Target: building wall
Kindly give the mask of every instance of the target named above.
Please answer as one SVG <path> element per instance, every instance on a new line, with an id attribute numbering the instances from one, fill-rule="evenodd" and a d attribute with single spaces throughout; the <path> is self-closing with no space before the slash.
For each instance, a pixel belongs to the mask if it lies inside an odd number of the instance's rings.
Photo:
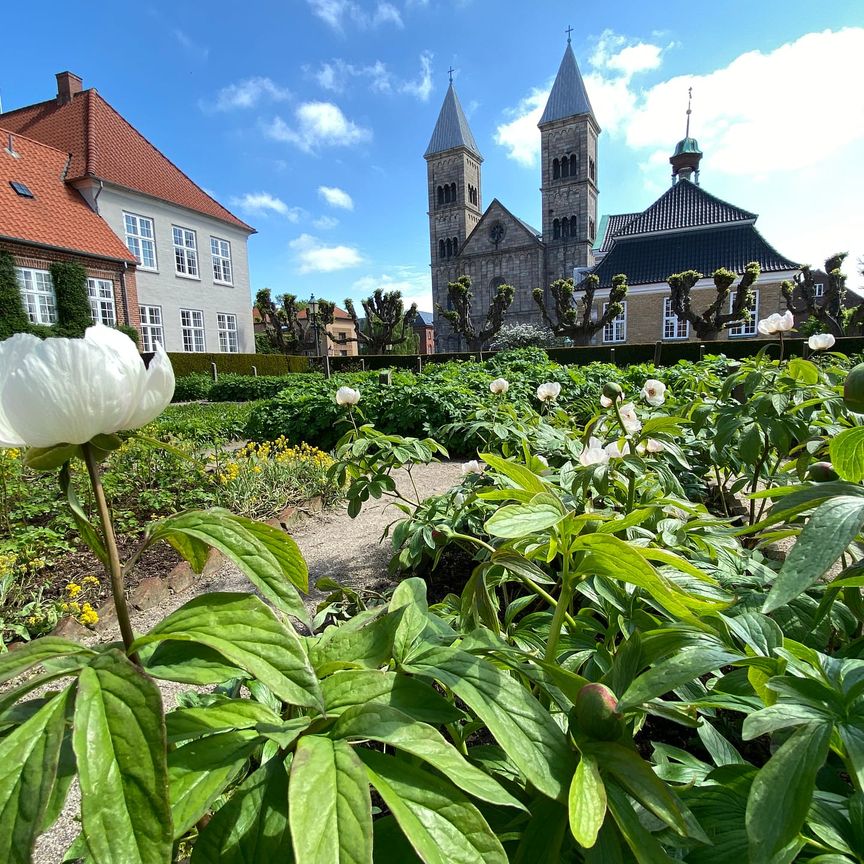
<path id="1" fill-rule="evenodd" d="M 113 285 L 115 312 L 118 324 L 124 324 L 138 328 L 140 324 L 136 279 L 136 268 L 132 265 L 124 266 L 123 262 L 113 261 L 57 250 L 47 249 L 9 241 L 0 241 L 0 250 L 8 252 L 12 255 L 16 266 L 47 271 L 54 262 L 72 262 L 80 264 L 85 267 L 88 277 L 111 281 Z"/>
<path id="2" fill-rule="evenodd" d="M 358 356 L 358 343 L 354 341 L 347 341 L 354 338 L 355 334 L 353 322 L 349 319 L 337 319 L 327 327 L 328 336 L 327 340 L 328 346 L 328 355 L 333 356 Z"/>
<path id="3" fill-rule="evenodd" d="M 100 190 L 93 186 L 79 189 L 122 241 L 126 242 L 124 212 L 153 219 L 157 270 L 137 267 L 138 305 L 161 306 L 166 351 L 183 351 L 180 309 L 203 311 L 206 352 L 218 352 L 220 348 L 218 334 L 217 313 L 226 313 L 236 315 L 238 352 L 255 353 L 253 328 L 249 308 L 251 302 L 246 232 L 227 223 L 133 191 L 106 185 Z M 192 278 L 176 274 L 173 240 L 173 225 L 196 232 L 199 278 Z M 211 236 L 228 241 L 231 249 L 232 285 L 222 284 L 214 280 L 210 243 Z"/>
<path id="4" fill-rule="evenodd" d="M 632 287 L 626 299 L 626 343 L 649 343 L 659 341 L 684 341 L 679 339 L 664 339 L 663 325 L 665 299 L 670 296 L 668 285 Z M 759 281 L 756 286 L 758 293 L 758 307 L 753 319 L 757 321 L 775 312 L 784 312 L 786 308 L 779 286 L 787 274 L 771 275 L 771 281 Z M 695 287 L 691 294 L 692 306 L 697 313 L 709 306 L 716 299 L 716 291 L 711 287 Z M 758 333 L 754 336 L 730 336 L 727 330 L 722 330 L 718 337 L 722 340 L 728 339 L 767 338 Z M 595 313 L 600 316 L 607 296 L 600 296 L 599 291 L 595 301 Z M 594 335 L 593 344 L 603 344 L 602 331 Z M 689 341 L 699 341 L 691 326 L 689 330 Z"/>

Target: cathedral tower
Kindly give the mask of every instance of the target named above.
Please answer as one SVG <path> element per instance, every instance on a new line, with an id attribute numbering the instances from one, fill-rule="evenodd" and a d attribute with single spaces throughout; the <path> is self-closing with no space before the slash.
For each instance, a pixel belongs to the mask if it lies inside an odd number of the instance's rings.
<path id="1" fill-rule="evenodd" d="M 456 260 L 468 236 L 481 219 L 481 164 L 483 160 L 458 99 L 451 79 L 438 119 L 424 157 L 427 163 L 427 175 L 433 302 L 447 308 L 447 283 L 456 277 Z"/>
<path id="2" fill-rule="evenodd" d="M 554 279 L 571 277 L 574 267 L 590 267 L 594 263 L 592 250 L 597 228 L 597 142 L 600 128 L 595 118 L 568 36 L 567 46 L 545 108 L 538 125 L 541 132 L 542 235 L 546 246 L 546 267 L 547 285 Z"/>

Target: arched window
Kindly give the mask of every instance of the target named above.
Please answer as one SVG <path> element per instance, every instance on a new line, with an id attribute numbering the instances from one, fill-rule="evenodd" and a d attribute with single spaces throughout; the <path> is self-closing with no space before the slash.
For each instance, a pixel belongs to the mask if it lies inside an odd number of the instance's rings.
<path id="1" fill-rule="evenodd" d="M 561 221 L 561 234 L 563 240 L 569 237 L 569 219 L 565 217 Z"/>
<path id="2" fill-rule="evenodd" d="M 444 239 L 439 239 L 439 258 L 443 259 L 445 256 L 445 243 Z"/>
<path id="3" fill-rule="evenodd" d="M 595 224 L 593 219 L 589 218 L 589 238 L 592 242 L 595 238 Z"/>
<path id="4" fill-rule="evenodd" d="M 437 188 L 437 201 L 438 205 L 442 205 L 444 202 L 444 191 L 443 187 L 439 185 Z"/>
<path id="5" fill-rule="evenodd" d="M 559 219 L 555 219 L 553 222 L 553 239 L 560 239 L 561 235 L 561 224 Z"/>
<path id="6" fill-rule="evenodd" d="M 458 256 L 459 244 L 458 238 L 454 237 L 452 242 L 453 254 L 454 256 Z"/>
<path id="7" fill-rule="evenodd" d="M 596 169 L 595 162 L 593 158 L 589 158 L 589 176 L 592 181 L 596 181 Z"/>
<path id="8" fill-rule="evenodd" d="M 552 165 L 552 171 L 553 179 L 560 179 L 560 164 L 558 158 L 554 158 Z"/>
<path id="9" fill-rule="evenodd" d="M 569 158 L 569 172 L 571 176 L 575 177 L 578 173 L 578 166 L 577 157 L 575 154 L 571 154 Z"/>
<path id="10" fill-rule="evenodd" d="M 457 187 L 456 183 L 451 183 L 451 201 L 456 202 L 457 200 Z"/>
<path id="11" fill-rule="evenodd" d="M 452 242 L 449 237 L 446 241 L 446 257 L 448 258 L 452 256 Z"/>
<path id="12" fill-rule="evenodd" d="M 444 189 L 444 199 L 445 203 L 451 203 L 452 199 L 451 198 L 451 188 L 449 184 L 447 184 Z"/>
<path id="13" fill-rule="evenodd" d="M 570 235 L 574 238 L 578 236 L 578 225 L 577 218 L 574 214 L 574 216 L 570 217 Z"/>
<path id="14" fill-rule="evenodd" d="M 569 161 L 566 156 L 561 159 L 561 177 L 566 179 L 569 175 Z"/>

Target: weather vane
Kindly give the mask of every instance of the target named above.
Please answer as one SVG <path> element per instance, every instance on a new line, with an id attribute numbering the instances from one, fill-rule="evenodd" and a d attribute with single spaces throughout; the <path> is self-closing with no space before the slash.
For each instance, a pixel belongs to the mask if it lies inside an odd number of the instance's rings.
<path id="1" fill-rule="evenodd" d="M 688 105 L 686 113 L 686 128 L 685 137 L 689 137 L 690 116 L 692 112 L 691 110 L 692 96 L 692 86 L 688 88 Z"/>

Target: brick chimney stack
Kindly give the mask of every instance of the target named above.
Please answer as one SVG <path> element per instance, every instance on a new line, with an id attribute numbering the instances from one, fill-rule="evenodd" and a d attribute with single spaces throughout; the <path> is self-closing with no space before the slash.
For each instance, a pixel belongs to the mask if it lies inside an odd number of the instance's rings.
<path id="1" fill-rule="evenodd" d="M 57 101 L 59 105 L 65 105 L 72 101 L 75 94 L 82 91 L 82 79 L 78 76 L 68 71 L 64 71 L 56 74 L 57 86 Z"/>

